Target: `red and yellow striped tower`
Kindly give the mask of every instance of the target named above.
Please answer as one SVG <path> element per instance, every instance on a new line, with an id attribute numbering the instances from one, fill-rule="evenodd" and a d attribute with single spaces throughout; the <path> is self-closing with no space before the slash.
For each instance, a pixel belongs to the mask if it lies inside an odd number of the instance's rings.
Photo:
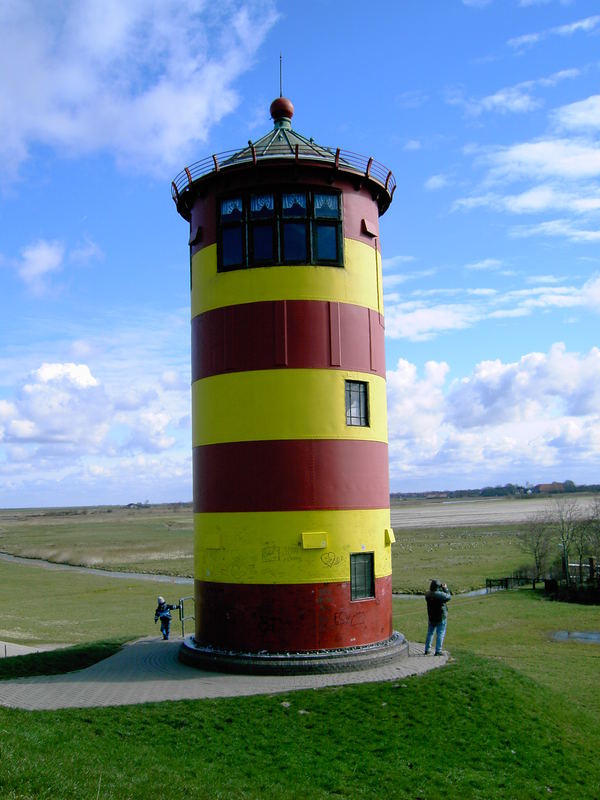
<path id="1" fill-rule="evenodd" d="M 391 202 L 396 182 L 391 173 L 372 159 L 319 145 L 292 130 L 293 105 L 281 97 L 270 106 L 275 129 L 243 150 L 216 155 L 185 169 L 172 183 L 178 211 L 191 225 L 192 385 L 195 545 L 195 635 L 185 640 L 180 657 L 198 665 L 241 671 L 293 671 L 355 669 L 404 653 L 407 647 L 403 637 L 392 629 L 391 545 L 394 539 L 390 523 L 382 287 L 378 219 Z"/>

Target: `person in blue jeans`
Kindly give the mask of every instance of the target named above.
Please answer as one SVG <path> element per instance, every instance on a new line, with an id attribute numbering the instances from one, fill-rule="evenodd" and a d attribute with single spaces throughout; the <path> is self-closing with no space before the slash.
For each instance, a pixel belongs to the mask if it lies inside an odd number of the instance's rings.
<path id="1" fill-rule="evenodd" d="M 451 593 L 446 584 L 436 580 L 432 580 L 429 591 L 425 594 L 428 614 L 428 627 L 425 645 L 425 656 L 429 653 L 433 638 L 436 633 L 435 649 L 434 656 L 441 656 L 443 643 L 446 631 L 447 621 L 447 604 L 451 599 Z"/>
<path id="2" fill-rule="evenodd" d="M 155 613 L 154 619 L 155 623 L 160 619 L 161 632 L 165 641 L 169 639 L 171 619 L 171 610 L 176 610 L 179 606 L 166 603 L 164 597 L 159 596 L 157 600 L 158 604 Z"/>

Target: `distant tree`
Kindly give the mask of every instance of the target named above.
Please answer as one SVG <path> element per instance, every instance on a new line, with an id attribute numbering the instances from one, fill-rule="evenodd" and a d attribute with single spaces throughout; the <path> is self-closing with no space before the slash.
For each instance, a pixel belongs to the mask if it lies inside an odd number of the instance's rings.
<path id="1" fill-rule="evenodd" d="M 563 484 L 563 488 L 564 492 L 568 493 L 572 493 L 577 491 L 577 488 L 575 484 L 572 480 L 566 480 Z"/>
<path id="2" fill-rule="evenodd" d="M 550 550 L 554 539 L 552 518 L 546 513 L 539 513 L 528 519 L 523 530 L 518 535 L 519 545 L 534 558 L 534 573 L 532 581 L 534 590 L 536 586 L 536 581 L 540 580 L 548 564 Z"/>
<path id="3" fill-rule="evenodd" d="M 574 527 L 573 540 L 573 545 L 578 559 L 579 581 L 581 585 L 584 581 L 584 559 L 590 553 L 591 537 L 591 533 L 593 525 L 593 519 L 586 513 L 577 520 Z"/>
<path id="4" fill-rule="evenodd" d="M 597 565 L 600 558 L 600 497 L 595 497 L 586 515 L 589 555 L 593 556 Z"/>
<path id="5" fill-rule="evenodd" d="M 550 513 L 551 517 L 556 529 L 560 546 L 562 550 L 563 567 L 567 584 L 570 582 L 569 569 L 569 554 L 572 547 L 578 526 L 581 520 L 581 513 L 579 508 L 574 500 L 563 498 L 556 498 L 553 503 L 553 508 Z"/>

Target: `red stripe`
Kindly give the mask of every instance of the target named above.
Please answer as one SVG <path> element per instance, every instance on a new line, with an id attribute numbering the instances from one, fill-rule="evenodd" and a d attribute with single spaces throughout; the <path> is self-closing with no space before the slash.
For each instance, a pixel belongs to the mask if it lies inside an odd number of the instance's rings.
<path id="1" fill-rule="evenodd" d="M 356 305 L 323 301 L 268 301 L 224 307 L 206 312 L 192 319 L 192 381 L 226 372 L 283 368 L 334 368 L 385 375 L 385 352 L 383 318 L 376 311 Z"/>
<path id="2" fill-rule="evenodd" d="M 386 443 L 360 440 L 275 440 L 226 443 L 200 446 L 193 449 L 194 509 L 195 513 L 312 510 L 341 510 L 385 508 L 389 507 L 388 447 Z"/>
<path id="3" fill-rule="evenodd" d="M 367 645 L 387 640 L 392 634 L 392 596 L 391 575 L 375 580 L 375 598 L 351 602 L 349 582 L 319 584 L 277 585 L 229 584 L 195 581 L 196 613 L 196 640 L 199 645 L 241 652 L 297 652 Z"/>

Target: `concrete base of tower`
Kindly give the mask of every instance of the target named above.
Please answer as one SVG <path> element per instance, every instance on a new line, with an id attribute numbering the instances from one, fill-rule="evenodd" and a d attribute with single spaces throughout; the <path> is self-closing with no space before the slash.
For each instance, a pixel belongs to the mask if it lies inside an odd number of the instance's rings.
<path id="1" fill-rule="evenodd" d="M 180 648 L 179 659 L 184 663 L 202 669 L 226 673 L 268 675 L 293 675 L 346 672 L 368 669 L 378 667 L 386 663 L 408 657 L 408 643 L 403 634 L 395 631 L 387 641 L 362 646 L 309 652 L 291 652 L 279 653 L 226 651 L 196 644 L 194 637 L 190 636 L 185 638 Z"/>

